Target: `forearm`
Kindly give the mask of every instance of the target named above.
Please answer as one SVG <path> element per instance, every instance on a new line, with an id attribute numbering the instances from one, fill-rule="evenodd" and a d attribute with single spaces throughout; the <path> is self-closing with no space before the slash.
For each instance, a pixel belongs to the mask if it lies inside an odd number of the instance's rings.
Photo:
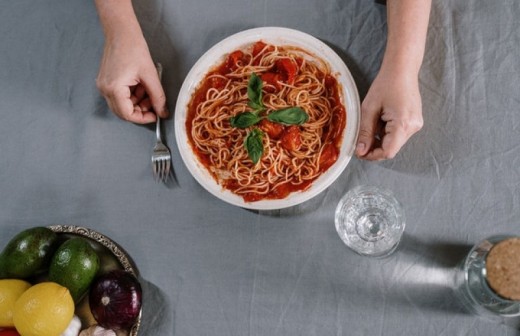
<path id="1" fill-rule="evenodd" d="M 131 0 L 95 0 L 98 13 L 105 37 L 105 44 L 99 72 L 96 83 L 100 91 L 107 101 L 109 108 L 122 119 L 141 124 L 150 123 L 156 121 L 157 116 L 164 118 L 168 116 L 165 99 L 165 95 L 153 61 L 132 5 Z"/>
<path id="2" fill-rule="evenodd" d="M 390 67 L 396 71 L 404 72 L 414 75 L 418 75 L 422 62 L 424 54 L 431 4 L 431 0 L 387 0 L 387 11 L 388 31 L 387 44 L 382 66 L 383 69 Z"/>
<path id="3" fill-rule="evenodd" d="M 100 20 L 104 33 L 106 39 L 112 41 L 117 41 L 120 37 L 125 36 L 141 37 L 143 35 L 134 11 L 131 0 L 95 0 L 95 2 Z"/>

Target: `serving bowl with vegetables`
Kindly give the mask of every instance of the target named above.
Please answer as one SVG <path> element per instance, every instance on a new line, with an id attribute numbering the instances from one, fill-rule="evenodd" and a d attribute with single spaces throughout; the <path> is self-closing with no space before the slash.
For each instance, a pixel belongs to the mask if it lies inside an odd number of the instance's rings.
<path id="1" fill-rule="evenodd" d="M 4 297 L 9 299 L 0 311 L 0 335 L 43 336 L 55 336 L 122 335 L 137 336 L 141 322 L 142 289 L 138 278 L 139 274 L 136 266 L 128 254 L 116 243 L 106 236 L 91 229 L 69 225 L 54 225 L 46 227 L 36 227 L 24 230 L 11 239 L 0 254 L 0 302 Z M 60 327 L 56 327 L 56 316 L 48 316 L 50 304 L 63 312 Z M 28 302 L 38 302 L 40 306 L 37 314 L 27 315 L 29 311 L 24 305 Z"/>

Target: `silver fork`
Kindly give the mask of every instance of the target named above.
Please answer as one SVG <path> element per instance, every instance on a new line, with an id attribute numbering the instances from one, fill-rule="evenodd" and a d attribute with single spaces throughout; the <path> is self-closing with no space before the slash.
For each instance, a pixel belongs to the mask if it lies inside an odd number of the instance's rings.
<path id="1" fill-rule="evenodd" d="M 171 154 L 167 146 L 166 147 L 162 141 L 161 130 L 161 124 L 159 116 L 157 116 L 156 127 L 156 145 L 154 146 L 151 161 L 152 159 L 153 174 L 156 181 L 166 182 L 170 174 L 171 160 Z M 162 66 L 159 62 L 156 66 L 160 81 L 162 78 Z"/>

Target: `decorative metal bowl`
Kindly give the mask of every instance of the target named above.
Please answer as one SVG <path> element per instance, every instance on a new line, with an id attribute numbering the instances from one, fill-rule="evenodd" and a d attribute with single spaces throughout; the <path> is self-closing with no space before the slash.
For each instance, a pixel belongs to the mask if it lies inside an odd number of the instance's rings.
<path id="1" fill-rule="evenodd" d="M 104 235 L 92 229 L 71 225 L 52 225 L 47 227 L 57 233 L 59 237 L 65 239 L 79 236 L 87 239 L 99 255 L 101 264 L 101 272 L 106 272 L 115 269 L 122 269 L 132 274 L 137 278 L 139 276 L 139 272 L 135 264 L 127 252 L 121 246 L 111 239 Z M 81 320 L 84 327 L 88 327 L 96 323 L 90 311 L 87 295 L 76 307 L 76 314 Z M 129 336 L 137 336 L 141 323 L 142 309 L 138 318 L 132 329 L 127 331 Z"/>

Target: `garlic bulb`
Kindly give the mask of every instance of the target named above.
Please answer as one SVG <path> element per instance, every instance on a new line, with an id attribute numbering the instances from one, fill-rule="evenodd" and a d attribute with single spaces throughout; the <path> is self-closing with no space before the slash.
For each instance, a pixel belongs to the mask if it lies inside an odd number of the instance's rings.
<path id="1" fill-rule="evenodd" d="M 66 329 L 63 332 L 60 336 L 78 336 L 79 333 L 81 329 L 81 322 L 78 316 L 74 315 L 73 318 Z"/>
<path id="2" fill-rule="evenodd" d="M 104 329 L 103 327 L 96 325 L 94 325 L 82 331 L 79 335 L 80 336 L 116 336 L 116 333 L 112 330 L 108 329 Z"/>

